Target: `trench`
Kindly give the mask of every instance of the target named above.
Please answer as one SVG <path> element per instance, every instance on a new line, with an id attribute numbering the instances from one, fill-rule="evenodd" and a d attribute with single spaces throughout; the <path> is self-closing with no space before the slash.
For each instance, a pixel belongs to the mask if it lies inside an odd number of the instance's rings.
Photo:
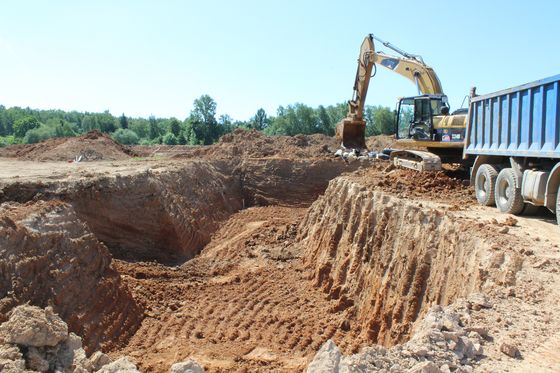
<path id="1" fill-rule="evenodd" d="M 98 179 L 56 191 L 44 189 L 40 195 L 65 200 L 98 240 L 105 244 L 114 259 L 111 271 L 117 271 L 135 304 L 127 306 L 127 316 L 113 315 L 129 332 L 116 344 L 109 341 L 124 330 L 112 324 L 107 331 L 92 331 L 85 338 L 86 345 L 92 348 L 103 344 L 110 351 L 131 355 L 145 371 L 165 371 L 177 359 L 197 353 L 211 370 L 227 370 L 242 366 L 250 370 L 301 369 L 327 339 L 332 338 L 344 352 L 356 352 L 362 347 L 376 343 L 389 346 L 409 340 L 415 324 L 432 304 L 447 304 L 481 288 L 489 281 L 500 283 L 511 281 L 511 272 L 519 265 L 514 258 L 492 259 L 485 237 L 475 234 L 466 235 L 469 225 L 451 213 L 387 194 L 381 190 L 340 175 L 353 170 L 341 162 L 277 160 L 190 162 L 175 170 Z M 118 297 L 128 297 L 120 284 Z M 491 276 L 485 266 L 494 265 Z"/>

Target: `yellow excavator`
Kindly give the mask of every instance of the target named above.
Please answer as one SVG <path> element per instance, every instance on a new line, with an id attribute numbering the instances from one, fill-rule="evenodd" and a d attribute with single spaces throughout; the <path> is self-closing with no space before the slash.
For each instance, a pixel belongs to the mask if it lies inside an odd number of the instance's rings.
<path id="1" fill-rule="evenodd" d="M 365 139 L 366 122 L 363 115 L 366 97 L 371 77 L 375 74 L 378 65 L 406 77 L 416 84 L 419 96 L 401 98 L 398 102 L 396 120 L 396 131 L 397 147 L 407 150 L 396 150 L 391 153 L 391 159 L 395 165 L 420 170 L 440 170 L 442 163 L 461 163 L 466 125 L 467 109 L 460 109 L 449 115 L 448 97 L 443 93 L 440 81 L 433 69 L 424 62 L 421 56 L 410 54 L 393 45 L 370 34 L 364 40 L 361 46 L 352 99 L 348 103 L 348 116 L 336 125 L 336 137 L 341 140 L 343 148 L 361 153 L 367 150 Z M 374 39 L 400 55 L 398 56 L 391 55 L 375 50 Z"/>

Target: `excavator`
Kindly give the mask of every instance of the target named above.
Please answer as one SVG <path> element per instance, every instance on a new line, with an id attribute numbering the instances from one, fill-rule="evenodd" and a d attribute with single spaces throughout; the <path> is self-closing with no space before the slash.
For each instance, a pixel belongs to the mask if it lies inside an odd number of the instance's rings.
<path id="1" fill-rule="evenodd" d="M 396 113 L 396 131 L 397 147 L 402 149 L 391 151 L 390 158 L 395 165 L 414 169 L 419 171 L 440 170 L 443 163 L 463 163 L 462 154 L 466 127 L 467 109 L 460 109 L 450 114 L 448 99 L 444 93 L 439 78 L 432 68 L 425 63 L 421 56 L 408 53 L 388 42 L 382 40 L 370 33 L 364 40 L 361 46 L 352 99 L 348 103 L 348 115 L 336 125 L 336 136 L 341 142 L 343 148 L 359 153 L 367 151 L 365 140 L 366 122 L 364 118 L 365 101 L 371 78 L 376 74 L 377 65 L 410 79 L 418 89 L 418 96 L 401 98 L 398 103 Z M 400 55 L 399 56 L 389 55 L 375 49 L 374 39 Z M 471 95 L 476 94 L 473 88 Z"/>

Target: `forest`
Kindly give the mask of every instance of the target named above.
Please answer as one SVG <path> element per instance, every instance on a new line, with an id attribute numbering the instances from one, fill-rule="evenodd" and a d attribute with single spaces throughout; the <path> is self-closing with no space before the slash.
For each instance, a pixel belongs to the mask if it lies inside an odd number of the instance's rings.
<path id="1" fill-rule="evenodd" d="M 333 137 L 336 123 L 346 116 L 347 107 L 345 103 L 314 108 L 301 103 L 279 106 L 275 115 L 270 115 L 262 108 L 257 110 L 254 116 L 245 121 L 233 120 L 228 114 L 217 117 L 217 102 L 208 95 L 203 95 L 194 100 L 190 114 L 183 120 L 173 118 L 133 118 L 125 115 L 115 116 L 108 111 L 97 113 L 56 110 L 41 110 L 17 107 L 6 108 L 0 104 L 0 146 L 24 143 L 36 143 L 49 138 L 77 136 L 92 130 L 98 130 L 108 134 L 117 141 L 126 145 L 149 145 L 156 144 L 179 145 L 208 145 L 217 141 L 219 137 L 238 128 L 255 129 L 269 135 L 288 135 L 320 133 Z M 366 132 L 367 136 L 394 133 L 394 114 L 389 108 L 380 106 L 367 106 L 364 115 L 367 123 Z"/>

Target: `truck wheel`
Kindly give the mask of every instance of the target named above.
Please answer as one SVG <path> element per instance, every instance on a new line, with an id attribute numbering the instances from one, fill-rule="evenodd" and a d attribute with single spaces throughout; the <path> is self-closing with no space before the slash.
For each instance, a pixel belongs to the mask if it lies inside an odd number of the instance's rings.
<path id="1" fill-rule="evenodd" d="M 496 205 L 501 212 L 513 214 L 520 214 L 524 207 L 524 202 L 522 197 L 520 188 L 517 184 L 516 174 L 512 168 L 506 168 L 501 170 L 496 180 L 495 193 L 495 199 Z"/>
<path id="2" fill-rule="evenodd" d="M 560 225 L 560 185 L 557 192 L 556 210 L 556 212 L 555 210 L 558 225 Z"/>
<path id="3" fill-rule="evenodd" d="M 475 182 L 475 193 L 477 201 L 482 205 L 487 206 L 493 206 L 495 203 L 495 197 L 494 193 L 495 188 L 495 184 L 498 173 L 495 167 L 491 165 L 487 164 L 482 164 L 478 169 L 476 173 Z"/>

